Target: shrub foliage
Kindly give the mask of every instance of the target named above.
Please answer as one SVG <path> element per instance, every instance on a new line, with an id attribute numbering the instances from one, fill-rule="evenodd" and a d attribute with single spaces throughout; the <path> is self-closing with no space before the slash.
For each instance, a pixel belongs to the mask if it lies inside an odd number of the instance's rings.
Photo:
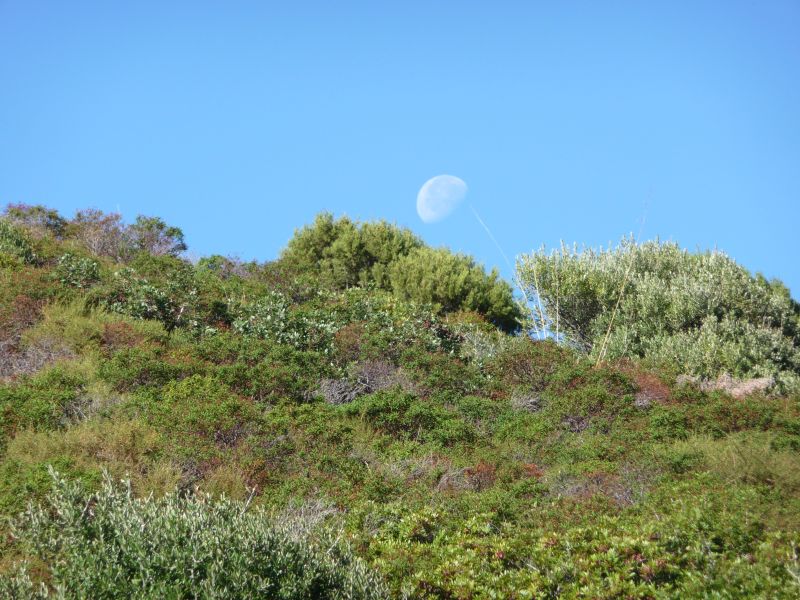
<path id="1" fill-rule="evenodd" d="M 797 372 L 797 308 L 782 285 L 753 276 L 719 253 L 688 254 L 669 244 L 625 244 L 614 252 L 537 253 L 520 262 L 521 281 L 539 288 L 533 323 L 559 335 L 539 341 L 516 330 L 519 314 L 508 285 L 463 255 L 426 247 L 412 233 L 385 223 L 358 223 L 325 215 L 296 235 L 280 260 L 262 264 L 214 255 L 195 264 L 182 257 L 183 235 L 159 219 L 142 217 L 129 226 L 117 215 L 88 210 L 68 220 L 45 207 L 9 206 L 0 231 L 0 597 L 333 598 L 796 598 L 800 589 L 800 397 L 791 384 Z M 688 371 L 711 376 L 724 369 L 736 376 L 769 375 L 741 386 L 728 376 L 707 380 L 677 375 Z"/>
<path id="2" fill-rule="evenodd" d="M 715 376 L 724 371 L 744 377 L 775 376 L 795 385 L 800 368 L 800 305 L 792 300 L 786 287 L 776 280 L 770 281 L 759 275 L 754 276 L 728 256 L 718 251 L 691 253 L 674 244 L 655 241 L 638 244 L 626 238 L 616 249 L 601 250 L 565 248 L 549 253 L 542 250 L 523 257 L 517 266 L 520 281 L 542 300 L 544 312 L 538 314 L 541 326 L 564 335 L 572 343 L 605 358 L 642 357 L 673 364 L 683 371 L 705 376 Z"/>
<path id="3" fill-rule="evenodd" d="M 0 580 L 0 591 L 5 597 L 136 598 L 253 598 L 314 599 L 387 598 L 382 581 L 346 548 L 328 540 L 292 536 L 292 524 L 276 522 L 260 510 L 248 510 L 248 505 L 223 498 L 215 501 L 203 494 L 184 496 L 170 494 L 158 499 L 135 499 L 129 482 L 116 483 L 107 477 L 98 493 L 86 494 L 79 486 L 54 475 L 54 485 L 43 506 L 32 506 L 15 522 L 11 533 L 23 544 L 30 557 L 51 564 L 49 586 L 35 586 L 24 569 Z"/>
<path id="4" fill-rule="evenodd" d="M 320 281 L 337 289 L 359 286 L 373 286 L 395 292 L 399 297 L 423 304 L 431 304 L 441 311 L 473 310 L 486 315 L 489 320 L 506 330 L 517 329 L 520 310 L 514 301 L 511 287 L 494 271 L 488 274 L 469 257 L 453 253 L 446 249 L 433 249 L 426 246 L 408 230 L 399 228 L 382 221 L 375 223 L 356 223 L 345 217 L 336 220 L 328 213 L 318 216 L 313 225 L 305 227 L 297 232 L 284 251 L 282 259 L 300 270 L 313 273 Z"/>

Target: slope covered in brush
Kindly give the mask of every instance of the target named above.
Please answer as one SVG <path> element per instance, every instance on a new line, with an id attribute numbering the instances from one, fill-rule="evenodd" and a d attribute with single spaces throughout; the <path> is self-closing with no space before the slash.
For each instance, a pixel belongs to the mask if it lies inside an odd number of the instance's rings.
<path id="1" fill-rule="evenodd" d="M 42 207 L 15 206 L 0 221 L 0 510 L 3 518 L 0 588 L 6 595 L 131 596 L 234 595 L 235 586 L 282 598 L 347 597 L 477 598 L 504 597 L 796 597 L 800 587 L 800 397 L 780 386 L 739 397 L 681 380 L 675 363 L 629 359 L 599 362 L 571 344 L 532 340 L 511 325 L 518 317 L 509 286 L 464 257 L 428 248 L 410 233 L 383 223 L 360 224 L 324 216 L 298 233 L 279 260 L 259 265 L 213 255 L 193 264 L 182 258 L 183 233 L 157 218 L 142 218 L 127 226 L 118 216 L 84 210 L 70 220 Z"/>

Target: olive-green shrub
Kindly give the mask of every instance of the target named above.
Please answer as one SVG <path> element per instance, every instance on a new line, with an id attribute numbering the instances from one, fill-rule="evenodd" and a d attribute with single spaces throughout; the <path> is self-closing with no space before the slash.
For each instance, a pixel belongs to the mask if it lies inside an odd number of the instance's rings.
<path id="1" fill-rule="evenodd" d="M 301 270 L 314 272 L 323 283 L 338 289 L 373 283 L 382 288 L 389 288 L 389 267 L 394 260 L 423 245 L 422 241 L 411 232 L 383 221 L 362 223 L 355 222 L 346 217 L 336 219 L 329 213 L 322 213 L 316 217 L 314 223 L 297 231 L 283 252 L 282 259 Z"/>
<path id="2" fill-rule="evenodd" d="M 591 352 L 598 358 L 643 357 L 676 365 L 681 370 L 704 376 L 714 376 L 725 371 L 738 376 L 775 376 L 787 385 L 796 382 L 800 368 L 800 307 L 781 282 L 752 274 L 724 253 L 717 251 L 691 253 L 670 242 L 651 241 L 640 244 L 626 238 L 617 248 L 594 250 L 563 247 L 551 253 L 541 250 L 520 258 L 517 273 L 522 284 L 541 299 L 543 311 L 534 308 L 540 326 L 565 336 L 568 341 Z"/>
<path id="3" fill-rule="evenodd" d="M 470 257 L 462 254 L 455 254 L 444 248 L 435 249 L 424 247 L 415 250 L 394 262 L 391 271 L 392 290 L 402 298 L 422 303 L 430 303 L 447 313 L 462 310 L 475 311 L 484 315 L 496 325 L 508 331 L 517 329 L 520 312 L 514 300 L 512 289 L 509 284 L 501 279 L 497 270 L 488 273 Z"/>

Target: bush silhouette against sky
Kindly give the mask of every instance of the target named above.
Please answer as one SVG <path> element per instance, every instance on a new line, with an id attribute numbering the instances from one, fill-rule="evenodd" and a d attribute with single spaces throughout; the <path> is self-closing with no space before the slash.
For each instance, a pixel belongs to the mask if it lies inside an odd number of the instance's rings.
<path id="1" fill-rule="evenodd" d="M 783 279 L 797 298 L 800 281 L 795 238 L 800 192 L 800 117 L 797 109 L 800 90 L 800 6 L 795 2 L 592 3 L 460 2 L 243 3 L 224 8 L 211 2 L 139 2 L 125 6 L 12 0 L 0 5 L 0 193 L 0 203 L 46 204 L 68 214 L 90 206 L 127 215 L 152 214 L 180 225 L 195 253 L 225 252 L 262 260 L 275 257 L 298 226 L 325 210 L 363 220 L 384 219 L 409 227 L 433 246 L 444 244 L 510 276 L 512 272 L 465 206 L 444 222 L 424 225 L 415 214 L 416 191 L 431 177 L 445 172 L 465 179 L 473 202 L 510 257 L 561 241 L 605 245 L 641 228 L 643 239 L 672 239 L 689 249 L 719 246 L 750 270 Z"/>

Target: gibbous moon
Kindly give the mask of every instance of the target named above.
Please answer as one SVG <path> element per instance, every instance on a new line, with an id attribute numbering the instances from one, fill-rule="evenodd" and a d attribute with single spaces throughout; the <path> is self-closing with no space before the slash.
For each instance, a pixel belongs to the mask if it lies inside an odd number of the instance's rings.
<path id="1" fill-rule="evenodd" d="M 422 185 L 417 197 L 417 212 L 424 223 L 433 223 L 439 221 L 450 215 L 466 195 L 468 188 L 465 182 L 457 177 L 449 175 L 440 175 L 430 179 Z"/>

